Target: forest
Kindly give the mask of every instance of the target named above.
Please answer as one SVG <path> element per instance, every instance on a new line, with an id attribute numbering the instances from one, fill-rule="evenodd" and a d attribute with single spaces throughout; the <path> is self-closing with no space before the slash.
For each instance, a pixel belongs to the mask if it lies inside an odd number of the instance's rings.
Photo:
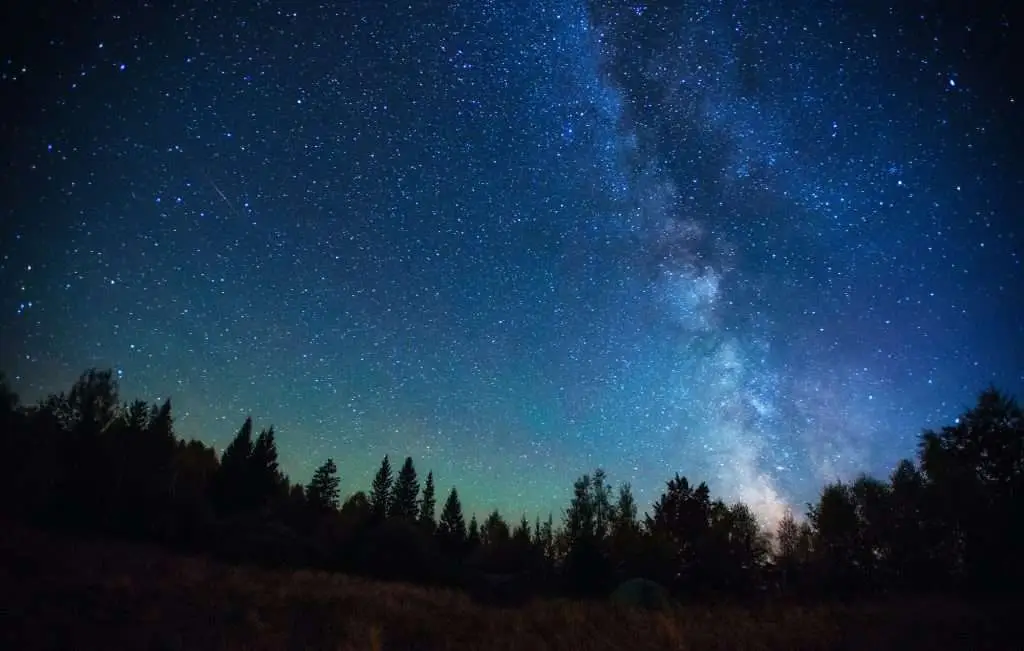
<path id="1" fill-rule="evenodd" d="M 775 532 L 763 530 L 747 505 L 715 499 L 706 484 L 678 475 L 667 479 L 659 499 L 642 515 L 627 483 L 614 486 L 601 468 L 576 479 L 564 511 L 540 521 L 493 512 L 480 521 L 464 515 L 457 488 L 439 496 L 433 472 L 419 473 L 412 458 L 384 457 L 368 490 L 341 497 L 335 461 L 326 458 L 306 484 L 288 478 L 279 466 L 274 428 L 257 430 L 247 418 L 221 455 L 203 442 L 176 437 L 171 403 L 123 402 L 111 370 L 89 369 L 68 390 L 24 406 L 5 380 L 0 391 L 1 518 L 62 536 L 143 542 L 232 564 L 282 569 L 315 569 L 380 580 L 461 589 L 484 604 L 515 606 L 540 597 L 606 599 L 625 583 L 642 579 L 660 587 L 636 602 L 657 610 L 668 602 L 744 602 L 872 599 L 881 595 L 939 595 L 983 599 L 1019 596 L 1024 579 L 1024 420 L 1016 400 L 989 386 L 953 424 L 919 435 L 916 458 L 901 461 L 885 479 L 865 476 L 824 486 L 803 517 L 787 516 Z"/>

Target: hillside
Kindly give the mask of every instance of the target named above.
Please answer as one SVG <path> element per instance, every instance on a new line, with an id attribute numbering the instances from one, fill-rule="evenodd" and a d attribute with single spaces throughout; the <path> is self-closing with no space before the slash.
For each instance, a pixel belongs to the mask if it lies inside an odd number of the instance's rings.
<path id="1" fill-rule="evenodd" d="M 67 540 L 5 522 L 0 555 L 0 647 L 7 649 L 168 649 L 503 650 L 568 650 L 831 649 L 1008 649 L 1012 608 L 1008 605 L 984 608 L 946 601 L 875 602 L 853 606 L 772 606 L 755 609 L 686 606 L 665 614 L 635 612 L 600 603 L 539 602 L 514 610 L 478 606 L 460 593 L 305 571 L 280 572 L 230 566 L 123 542 Z"/>

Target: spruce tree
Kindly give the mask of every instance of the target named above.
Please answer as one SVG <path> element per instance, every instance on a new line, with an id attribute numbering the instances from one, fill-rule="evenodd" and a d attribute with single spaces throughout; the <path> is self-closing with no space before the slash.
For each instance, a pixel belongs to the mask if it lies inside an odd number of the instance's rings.
<path id="1" fill-rule="evenodd" d="M 388 517 L 391 499 L 391 494 L 393 479 L 389 457 L 385 455 L 380 467 L 373 480 L 370 493 L 370 512 L 372 517 L 376 520 L 382 520 Z"/>
<path id="2" fill-rule="evenodd" d="M 598 539 L 603 539 L 608 535 L 613 517 L 613 510 L 610 502 L 612 489 L 607 480 L 606 472 L 599 467 L 595 472 L 591 484 L 591 499 L 594 517 L 594 524 L 595 534 Z"/>
<path id="3" fill-rule="evenodd" d="M 397 476 L 392 494 L 389 516 L 403 519 L 415 523 L 419 513 L 418 503 L 419 487 L 416 471 L 411 457 L 407 457 Z"/>
<path id="4" fill-rule="evenodd" d="M 453 486 L 443 507 L 441 515 L 437 525 L 436 533 L 442 545 L 450 552 L 457 552 L 462 550 L 466 541 L 466 526 L 459 497 L 456 489 Z"/>
<path id="5" fill-rule="evenodd" d="M 492 547 L 502 545 L 508 542 L 511 538 L 511 531 L 509 525 L 496 508 L 488 516 L 480 529 L 480 538 L 483 545 Z"/>
<path id="6" fill-rule="evenodd" d="M 235 512 L 244 509 L 247 504 L 247 472 L 253 452 L 253 442 L 252 438 L 253 424 L 251 417 L 247 417 L 239 431 L 225 450 L 215 474 L 213 486 L 215 503 L 220 510 L 225 513 Z"/>
<path id="7" fill-rule="evenodd" d="M 435 489 L 432 471 L 428 473 L 419 506 L 419 514 L 418 519 L 421 526 L 428 532 L 433 532 L 435 525 L 435 514 L 436 506 Z"/>
<path id="8" fill-rule="evenodd" d="M 596 538 L 596 523 L 591 476 L 584 474 L 574 484 L 574 491 L 570 506 L 566 513 L 565 530 L 571 547 L 580 543 L 592 541 Z"/>
<path id="9" fill-rule="evenodd" d="M 472 550 L 481 545 L 481 537 L 480 528 L 475 514 L 472 514 L 467 533 L 466 545 L 469 550 Z"/>
<path id="10" fill-rule="evenodd" d="M 311 507 L 318 512 L 333 511 L 337 510 L 339 506 L 339 479 L 337 475 L 337 468 L 332 458 L 328 458 L 315 472 L 306 491 L 307 500 Z"/>
<path id="11" fill-rule="evenodd" d="M 529 523 L 525 514 L 523 514 L 519 522 L 512 532 L 512 540 L 519 546 L 524 548 L 530 546 L 532 539 L 531 528 Z"/>
<path id="12" fill-rule="evenodd" d="M 249 478 L 252 494 L 254 508 L 263 508 L 270 504 L 283 488 L 283 477 L 279 469 L 278 455 L 273 426 L 261 431 L 253 447 L 253 451 L 250 461 Z"/>
<path id="13" fill-rule="evenodd" d="M 638 533 L 639 527 L 637 520 L 637 506 L 629 483 L 624 483 L 620 486 L 617 500 L 612 512 L 611 531 L 612 535 L 618 537 Z"/>

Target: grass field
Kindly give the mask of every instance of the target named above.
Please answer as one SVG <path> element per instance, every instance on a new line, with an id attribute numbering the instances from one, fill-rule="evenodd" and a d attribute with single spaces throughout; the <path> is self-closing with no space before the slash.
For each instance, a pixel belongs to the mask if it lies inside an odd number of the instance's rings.
<path id="1" fill-rule="evenodd" d="M 69 541 L 0 522 L 0 648 L 13 650 L 52 649 L 191 649 L 478 650 L 715 650 L 908 649 L 1020 649 L 1020 640 L 1006 637 L 1020 626 L 1009 606 L 985 609 L 949 601 L 875 602 L 853 606 L 681 607 L 669 613 L 651 614 L 605 605 L 541 600 L 514 611 L 478 606 L 459 592 L 385 583 L 312 571 L 279 572 L 233 567 L 125 543 Z"/>

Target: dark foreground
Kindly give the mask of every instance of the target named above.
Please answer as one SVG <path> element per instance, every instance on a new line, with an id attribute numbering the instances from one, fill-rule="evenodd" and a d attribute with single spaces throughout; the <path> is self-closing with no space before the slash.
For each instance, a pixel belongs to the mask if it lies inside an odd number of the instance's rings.
<path id="1" fill-rule="evenodd" d="M 672 613 L 652 614 L 626 610 L 610 605 L 554 601 L 538 602 L 512 611 L 476 605 L 461 593 L 377 582 L 318 572 L 279 572 L 233 567 L 126 543 L 72 541 L 2 523 L 0 537 L 0 649 L 175 649 L 492 650 L 541 651 L 546 650 L 763 649 L 936 650 L 1019 648 L 1012 605 L 982 607 L 942 600 L 887 601 L 845 606 L 812 606 L 781 605 L 751 609 L 735 607 L 681 607 Z"/>

